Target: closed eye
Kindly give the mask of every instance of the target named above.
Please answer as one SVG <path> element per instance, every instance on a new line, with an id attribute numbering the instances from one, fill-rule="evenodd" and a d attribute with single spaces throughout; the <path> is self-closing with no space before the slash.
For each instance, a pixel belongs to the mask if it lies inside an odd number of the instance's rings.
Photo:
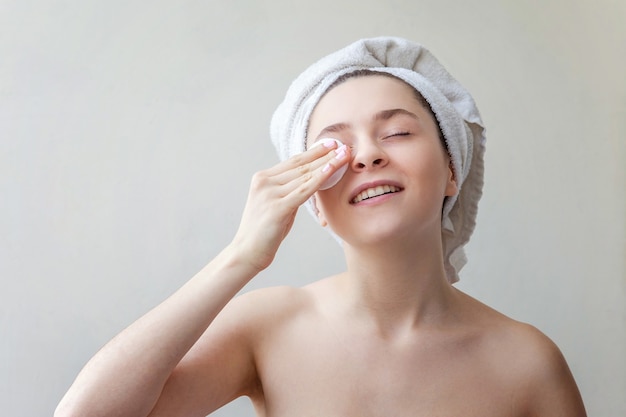
<path id="1" fill-rule="evenodd" d="M 385 139 L 393 137 L 402 136 L 406 136 L 410 135 L 410 132 L 402 131 L 401 132 L 397 132 L 386 136 L 383 138 Z"/>

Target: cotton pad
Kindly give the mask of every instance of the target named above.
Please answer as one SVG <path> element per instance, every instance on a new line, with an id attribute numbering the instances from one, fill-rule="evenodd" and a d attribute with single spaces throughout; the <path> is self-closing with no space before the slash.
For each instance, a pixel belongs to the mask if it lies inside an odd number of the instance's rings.
<path id="1" fill-rule="evenodd" d="M 343 176 L 347 170 L 348 166 L 347 164 L 344 164 L 334 173 L 320 186 L 319 190 L 325 190 L 330 188 L 337 184 Z M 333 141 L 337 144 L 337 148 L 343 146 L 343 143 L 337 139 L 333 138 L 322 138 L 315 142 L 313 147 L 321 145 L 329 141 Z"/>

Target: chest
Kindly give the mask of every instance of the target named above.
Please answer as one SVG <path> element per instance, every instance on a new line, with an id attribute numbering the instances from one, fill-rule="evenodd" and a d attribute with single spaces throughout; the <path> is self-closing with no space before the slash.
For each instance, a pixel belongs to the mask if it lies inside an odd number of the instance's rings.
<path id="1" fill-rule="evenodd" d="M 489 358 L 488 352 L 482 352 L 473 345 L 455 340 L 425 340 L 414 343 L 393 344 L 381 342 L 375 343 L 355 336 L 343 337 L 321 329 L 294 337 L 279 338 L 261 351 L 258 363 L 263 392 L 262 404 L 263 414 L 269 416 L 358 416 L 362 417 L 391 415 L 402 416 L 512 416 L 511 410 L 518 409 L 513 381 L 506 372 Z"/>

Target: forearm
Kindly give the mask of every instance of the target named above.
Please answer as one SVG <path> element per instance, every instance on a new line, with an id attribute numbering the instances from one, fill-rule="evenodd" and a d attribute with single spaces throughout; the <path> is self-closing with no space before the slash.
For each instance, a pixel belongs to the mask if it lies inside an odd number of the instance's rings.
<path id="1" fill-rule="evenodd" d="M 92 416 L 104 415 L 109 416 L 144 416 L 148 414 L 156 402 L 165 383 L 177 364 L 198 339 L 221 310 L 244 285 L 258 272 L 249 264 L 240 260 L 234 247 L 228 247 L 174 294 L 123 331 L 98 352 L 83 369 L 57 409 L 57 416 L 87 415 Z"/>

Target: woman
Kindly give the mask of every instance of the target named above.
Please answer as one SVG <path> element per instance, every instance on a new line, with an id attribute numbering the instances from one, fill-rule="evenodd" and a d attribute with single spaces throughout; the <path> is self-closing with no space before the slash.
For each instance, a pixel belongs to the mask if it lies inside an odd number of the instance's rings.
<path id="1" fill-rule="evenodd" d="M 293 83 L 272 121 L 272 137 L 283 162 L 254 176 L 239 229 L 230 245 L 178 291 L 107 344 L 83 369 L 57 409 L 57 416 L 203 416 L 242 395 L 250 396 L 259 416 L 552 416 L 585 416 L 585 411 L 576 384 L 558 348 L 537 329 L 504 316 L 451 286 L 464 262 L 462 249 L 473 229 L 481 187 L 484 132 L 477 109 L 468 93 L 420 46 L 398 38 L 374 38 L 357 42 L 314 64 Z M 254 291 L 233 299 L 239 290 L 271 262 L 292 225 L 299 206 L 306 203 L 312 213 L 342 241 L 347 270 L 302 288 L 279 287 Z M 328 179 L 345 168 L 345 174 L 329 189 Z"/>

